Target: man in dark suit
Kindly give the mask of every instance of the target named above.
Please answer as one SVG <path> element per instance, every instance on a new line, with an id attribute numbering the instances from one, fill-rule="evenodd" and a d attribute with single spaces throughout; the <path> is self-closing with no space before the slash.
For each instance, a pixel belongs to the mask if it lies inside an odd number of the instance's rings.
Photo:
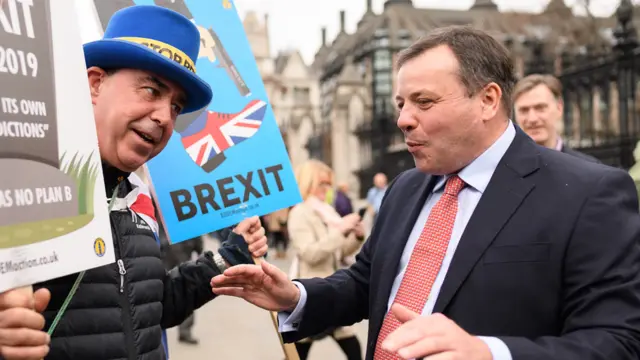
<path id="1" fill-rule="evenodd" d="M 560 135 L 562 126 L 563 110 L 564 105 L 562 97 L 562 84 L 556 77 L 546 74 L 531 74 L 518 81 L 515 87 L 513 96 L 516 119 L 517 123 L 534 141 L 540 145 L 566 153 L 588 161 L 601 162 L 594 157 L 572 149 L 565 144 Z"/>
<path id="2" fill-rule="evenodd" d="M 513 65 L 506 49 L 486 33 L 465 26 L 437 29 L 398 55 L 396 102 L 399 109 L 398 123 L 417 167 L 398 176 L 388 188 L 371 235 L 352 266 L 329 277 L 289 281 L 285 274 L 270 264 L 237 266 L 212 279 L 213 292 L 240 297 L 267 310 L 279 311 L 279 326 L 285 341 L 294 341 L 335 326 L 344 326 L 369 318 L 367 360 L 424 359 L 505 360 L 636 359 L 640 358 L 640 217 L 633 180 L 622 170 L 587 161 L 578 161 L 572 156 L 538 145 L 508 118 L 515 81 Z"/>

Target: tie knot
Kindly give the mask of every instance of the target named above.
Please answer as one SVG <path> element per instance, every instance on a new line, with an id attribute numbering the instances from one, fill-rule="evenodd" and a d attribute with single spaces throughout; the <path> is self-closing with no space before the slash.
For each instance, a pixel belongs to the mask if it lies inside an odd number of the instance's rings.
<path id="1" fill-rule="evenodd" d="M 463 180 L 458 176 L 456 175 L 452 175 L 454 176 L 449 177 L 446 183 L 444 193 L 447 194 L 454 196 L 457 196 L 462 189 L 464 188 L 465 184 Z"/>

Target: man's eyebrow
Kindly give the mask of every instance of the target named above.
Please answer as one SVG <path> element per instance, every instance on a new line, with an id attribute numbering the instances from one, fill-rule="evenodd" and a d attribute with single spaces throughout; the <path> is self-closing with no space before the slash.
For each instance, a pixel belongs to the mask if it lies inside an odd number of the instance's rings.
<path id="1" fill-rule="evenodd" d="M 529 108 L 536 107 L 547 106 L 548 104 L 544 102 L 535 102 L 537 103 L 533 103 L 522 105 L 521 105 L 517 108 Z"/>
<path id="2" fill-rule="evenodd" d="M 170 89 L 168 85 L 164 82 L 155 76 L 151 75 L 144 75 L 140 80 L 141 83 L 153 83 L 163 91 L 168 92 Z M 180 93 L 177 97 L 177 101 L 181 104 L 185 104 L 186 102 L 186 96 L 182 93 Z"/>
<path id="3" fill-rule="evenodd" d="M 435 98 L 438 96 L 437 95 L 430 91 L 423 89 L 412 92 L 408 97 L 410 99 L 414 99 L 420 96 L 426 96 L 431 98 Z M 406 99 L 400 95 L 396 95 L 395 98 L 396 101 L 400 101 Z"/>
<path id="4" fill-rule="evenodd" d="M 158 87 L 165 91 L 169 91 L 169 86 L 162 81 L 158 78 L 154 76 L 150 75 L 147 75 L 143 78 L 143 82 L 148 83 L 152 83 L 154 84 Z"/>
<path id="5" fill-rule="evenodd" d="M 422 89 L 411 93 L 409 97 L 410 98 L 416 98 L 420 96 L 425 96 L 433 98 L 439 97 L 436 94 L 430 91 L 425 89 Z"/>

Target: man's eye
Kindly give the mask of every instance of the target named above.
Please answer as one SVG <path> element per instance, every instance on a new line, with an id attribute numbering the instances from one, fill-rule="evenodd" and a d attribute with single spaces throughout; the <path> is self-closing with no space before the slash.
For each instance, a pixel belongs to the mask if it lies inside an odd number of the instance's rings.
<path id="1" fill-rule="evenodd" d="M 173 110 L 176 114 L 180 114 L 181 113 L 183 108 L 178 104 L 172 104 Z"/>
<path id="2" fill-rule="evenodd" d="M 432 101 L 428 99 L 420 99 L 416 100 L 416 104 L 417 103 L 420 105 L 429 105 Z"/>
<path id="3" fill-rule="evenodd" d="M 146 91 L 151 95 L 155 97 L 159 95 L 159 91 L 156 89 L 152 87 L 145 87 L 144 90 Z"/>
<path id="4" fill-rule="evenodd" d="M 397 103 L 396 106 L 398 110 L 401 110 L 403 107 L 404 103 Z"/>

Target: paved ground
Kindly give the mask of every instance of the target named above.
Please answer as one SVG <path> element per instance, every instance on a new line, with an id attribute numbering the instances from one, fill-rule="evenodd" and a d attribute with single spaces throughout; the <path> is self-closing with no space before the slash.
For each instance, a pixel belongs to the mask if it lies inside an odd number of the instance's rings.
<path id="1" fill-rule="evenodd" d="M 177 342 L 177 329 L 173 328 L 168 331 L 170 354 L 171 360 L 193 360 L 200 359 L 223 360 L 283 360 L 284 356 L 280 346 L 279 339 L 269 313 L 251 305 L 240 299 L 221 297 L 211 302 L 196 312 L 196 322 L 193 333 L 200 339 L 200 344 L 195 346 L 181 344 Z M 313 344 L 308 360 L 337 360 L 346 359 L 335 342 L 331 339 L 326 339 Z M 366 321 L 355 325 L 362 345 L 366 342 L 366 326 Z M 284 260 L 273 260 L 274 264 L 287 272 L 289 261 Z M 216 244 L 211 240 L 206 240 L 207 247 L 214 248 Z"/>

